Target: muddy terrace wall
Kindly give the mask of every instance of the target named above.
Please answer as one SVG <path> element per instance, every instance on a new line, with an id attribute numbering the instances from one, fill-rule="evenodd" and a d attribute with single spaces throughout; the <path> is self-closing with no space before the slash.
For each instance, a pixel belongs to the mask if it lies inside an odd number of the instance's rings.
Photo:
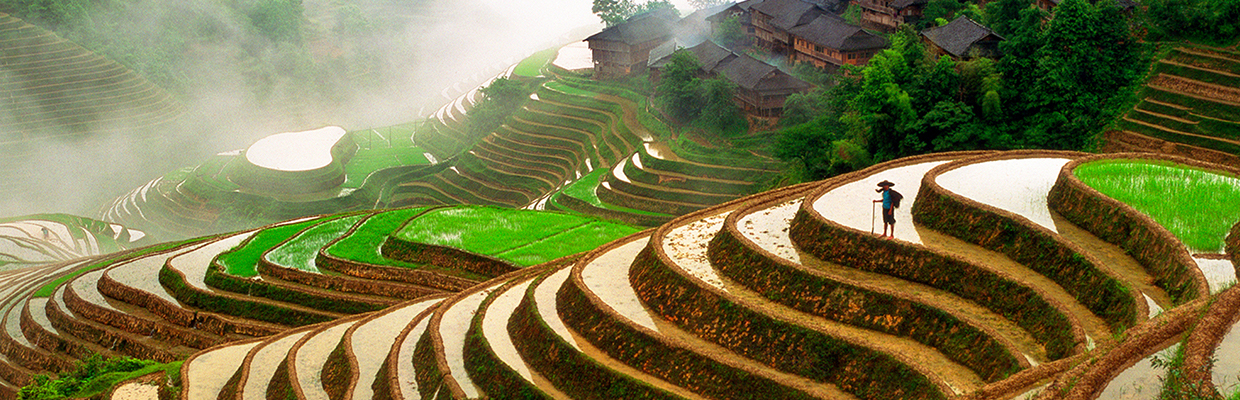
<path id="1" fill-rule="evenodd" d="M 277 265 L 268 261 L 264 258 L 259 259 L 257 269 L 261 274 L 292 282 L 326 290 L 342 292 L 337 295 L 336 299 L 351 299 L 354 303 L 367 301 L 347 293 L 382 296 L 400 299 L 411 299 L 439 292 L 418 286 L 395 282 L 363 279 L 346 276 L 331 276 Z M 285 289 L 280 290 L 272 288 L 273 294 L 282 294 L 291 296 L 297 291 Z M 245 278 L 233 277 L 239 284 L 244 284 Z M 367 311 L 373 311 L 379 309 L 371 307 L 361 307 Z M 329 310 L 335 306 L 330 306 L 322 309 Z M 276 287 L 264 283 L 258 285 Z M 218 270 L 218 275 L 226 275 Z"/>
<path id="2" fill-rule="evenodd" d="M 1104 141 L 1103 150 L 1110 152 L 1155 152 L 1167 155 L 1210 162 L 1223 165 L 1240 166 L 1240 157 L 1226 152 L 1173 142 L 1127 131 L 1109 131 L 1104 134 Z"/>
<path id="3" fill-rule="evenodd" d="M 554 382 L 566 382 L 556 388 L 574 398 L 590 398 L 594 396 L 637 399 L 677 399 L 678 397 L 605 366 L 574 348 L 551 329 L 540 315 L 532 299 L 536 288 L 547 276 L 543 276 L 535 280 L 513 314 L 508 329 L 510 335 L 524 339 L 513 342 L 522 357 L 532 369 L 540 372 Z M 569 309 L 566 313 L 575 312 Z"/>
<path id="4" fill-rule="evenodd" d="M 108 343 L 107 351 L 144 359 L 151 359 L 161 362 L 171 362 L 188 355 L 187 349 L 177 352 L 162 346 L 152 345 L 151 341 L 141 340 L 144 335 L 132 336 L 123 331 L 89 325 L 58 313 L 55 317 L 48 315 L 48 320 L 52 322 L 58 332 L 64 332 L 79 338 L 94 338 L 99 343 Z M 79 340 L 69 340 L 45 329 L 34 320 L 27 305 L 9 312 L 20 312 L 19 328 L 21 333 L 40 349 L 49 349 L 50 354 L 62 353 L 74 358 L 82 359 L 100 351 L 97 348 Z"/>
<path id="5" fill-rule="evenodd" d="M 662 335 L 631 323 L 621 322 L 626 319 L 615 312 L 593 293 L 587 290 L 578 270 L 599 255 L 645 236 L 648 231 L 610 244 L 594 251 L 580 262 L 577 268 L 557 294 L 564 323 L 582 336 L 587 338 L 612 357 L 629 365 L 641 366 L 643 371 L 694 392 L 715 398 L 731 397 L 740 391 L 757 398 L 809 399 L 813 396 L 770 379 L 743 367 L 735 367 L 686 348 Z M 696 308 L 691 303 L 682 303 L 687 313 Z M 631 278 L 635 283 L 644 279 L 635 273 Z M 809 358 L 813 352 L 807 351 L 804 356 Z M 757 350 L 768 353 L 772 349 Z"/>
<path id="6" fill-rule="evenodd" d="M 63 290 L 63 298 L 56 301 L 64 300 L 62 304 L 78 316 L 135 334 L 151 337 L 155 339 L 198 349 L 204 349 L 218 344 L 222 338 L 207 336 L 197 330 L 189 329 L 166 323 L 162 323 L 142 318 L 116 310 L 99 306 L 88 301 L 78 294 L 71 284 L 65 283 Z M 61 318 L 60 311 L 49 302 L 47 313 L 50 319 L 54 313 Z M 68 318 L 73 321 L 78 318 Z"/>
<path id="7" fill-rule="evenodd" d="M 447 268 L 456 268 L 480 274 L 489 277 L 496 277 L 521 269 L 512 264 L 494 257 L 468 252 L 450 247 L 407 241 L 392 235 L 381 247 L 381 254 L 388 258 L 413 263 L 429 264 Z"/>
<path id="8" fill-rule="evenodd" d="M 708 251 L 711 262 L 722 274 L 773 301 L 807 313 L 849 325 L 908 338 L 937 349 L 949 358 L 973 370 L 986 382 L 994 382 L 1031 366 L 1010 343 L 996 339 L 997 335 L 986 327 L 973 326 L 940 309 L 911 300 L 891 291 L 866 288 L 854 283 L 815 274 L 808 269 L 785 262 L 777 256 L 755 246 L 747 245 L 748 240 L 737 230 L 733 218 L 780 202 L 785 199 L 774 198 L 752 209 L 738 210 L 731 215 L 723 230 L 710 243 Z M 895 322 L 875 319 L 875 315 L 895 316 Z"/>
<path id="9" fill-rule="evenodd" d="M 627 192 L 615 188 L 609 189 L 602 188 L 596 192 L 600 200 L 608 203 L 630 208 L 674 215 L 682 215 L 694 212 L 705 207 L 704 205 L 682 203 L 664 200 L 660 198 L 648 198 L 637 197 Z"/>
<path id="10" fill-rule="evenodd" d="M 664 251 L 661 240 L 667 233 L 681 225 L 736 207 L 740 200 L 710 210 L 684 216 L 657 229 L 653 234 L 649 245 L 639 254 L 630 271 L 630 279 L 638 296 L 651 310 L 696 336 L 715 342 L 742 355 L 786 372 L 823 382 L 834 384 L 842 390 L 863 399 L 902 398 L 944 399 L 951 390 L 942 382 L 929 379 L 930 374 L 900 360 L 900 356 L 881 352 L 799 325 L 785 322 L 738 304 L 706 283 L 687 277 L 673 267 L 673 262 Z"/>
<path id="11" fill-rule="evenodd" d="M 1093 400 L 1106 388 L 1114 377 L 1139 361 L 1165 347 L 1172 341 L 1179 340 L 1181 334 L 1190 328 L 1199 317 L 1203 309 L 1208 303 L 1208 299 L 1198 299 L 1166 312 L 1157 318 L 1144 321 L 1124 332 L 1127 337 L 1117 344 L 1108 344 L 1094 349 L 1089 353 L 1090 357 L 1080 357 L 1076 359 L 1081 362 L 1059 376 L 1037 396 L 1034 400 Z"/>
<path id="12" fill-rule="evenodd" d="M 888 275 L 942 289 L 989 308 L 1020 326 L 1046 347 L 1048 357 L 1054 361 L 1085 350 L 1085 335 L 1076 321 L 1040 289 L 1023 285 L 1016 279 L 952 256 L 933 251 L 921 246 L 881 239 L 872 234 L 855 230 L 827 220 L 811 208 L 819 194 L 807 197 L 792 223 L 789 233 L 794 243 L 802 250 L 826 261 L 864 270 Z M 911 157 L 882 164 L 827 180 L 817 191 L 821 193 L 881 170 L 945 159 L 955 159 L 988 153 L 966 152 Z"/>
<path id="13" fill-rule="evenodd" d="M 336 316 L 331 314 L 291 309 L 282 305 L 204 292 L 190 286 L 180 272 L 167 268 L 161 268 L 159 272 L 159 281 L 164 286 L 178 299 L 194 307 L 231 316 L 237 316 L 265 322 L 296 326 L 306 325 L 334 320 Z"/>
<path id="14" fill-rule="evenodd" d="M 1071 222 L 1085 229 L 1096 236 L 1123 249 L 1141 264 L 1155 279 L 1155 284 L 1167 291 L 1178 304 L 1208 295 L 1209 291 L 1205 278 L 1182 243 L 1168 231 L 1148 216 L 1119 201 L 1112 199 L 1083 183 L 1072 171 L 1078 166 L 1091 161 L 1127 159 L 1132 160 L 1162 160 L 1210 170 L 1225 170 L 1236 174 L 1236 170 L 1212 164 L 1177 157 L 1148 154 L 1128 153 L 1099 155 L 1075 160 L 1064 166 L 1048 197 L 1048 205 Z"/>
<path id="15" fill-rule="evenodd" d="M 678 204 L 685 204 L 695 208 L 691 211 L 727 202 L 738 197 L 731 195 L 716 195 L 700 192 L 688 192 L 659 187 L 647 187 L 617 179 L 607 180 L 614 190 L 624 192 L 636 196 L 662 200 Z"/>
<path id="16" fill-rule="evenodd" d="M 685 174 L 677 170 L 667 171 L 654 169 L 644 165 L 647 169 L 641 169 L 630 162 L 625 164 L 624 169 L 625 174 L 630 180 L 650 185 L 656 185 L 671 189 L 695 191 L 724 197 L 726 201 L 750 194 L 757 191 L 757 184 L 752 182 L 738 183 L 727 181 L 703 179 L 699 177 Z M 754 171 L 754 174 L 771 174 L 767 172 Z"/>
<path id="17" fill-rule="evenodd" d="M 233 276 L 219 270 L 222 266 L 217 264 L 208 270 L 204 280 L 208 286 L 221 290 L 253 297 L 259 297 L 287 303 L 296 304 L 319 310 L 347 314 L 353 314 L 380 310 L 396 303 L 393 301 L 377 302 L 373 299 L 368 299 L 341 294 L 330 296 L 315 294 L 273 284 L 269 282 Z"/>
<path id="18" fill-rule="evenodd" d="M 492 304 L 500 294 L 516 285 L 534 277 L 547 274 L 555 268 L 530 267 L 520 272 L 526 278 L 514 278 L 492 293 L 481 305 L 471 322 L 465 338 L 464 364 L 472 380 L 483 393 L 489 394 L 492 398 L 533 399 L 541 399 L 550 398 L 542 390 L 522 377 L 519 373 L 502 360 L 492 349 L 483 331 L 484 320 Z M 522 336 L 513 336 L 519 340 L 528 340 Z"/>
<path id="19" fill-rule="evenodd" d="M 1106 321 L 1114 332 L 1135 325 L 1137 318 L 1148 315 L 1148 307 L 1139 294 L 1099 268 L 1100 262 L 1078 250 L 1077 246 L 1047 229 L 1013 213 L 982 204 L 949 191 L 937 184 L 937 176 L 965 166 L 1000 160 L 1038 158 L 1076 158 L 1085 154 L 1072 152 L 1036 151 L 1014 151 L 979 157 L 941 165 L 928 172 L 921 181 L 921 189 L 913 206 L 914 221 L 927 227 L 1001 253 L 1058 283 L 1091 311 Z"/>

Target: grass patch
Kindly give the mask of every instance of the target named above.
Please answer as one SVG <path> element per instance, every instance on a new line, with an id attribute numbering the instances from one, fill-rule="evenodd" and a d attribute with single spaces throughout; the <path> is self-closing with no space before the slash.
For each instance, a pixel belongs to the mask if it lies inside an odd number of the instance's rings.
<path id="1" fill-rule="evenodd" d="M 579 96 L 592 97 L 596 96 L 596 93 L 581 89 L 577 87 L 567 85 L 558 81 L 550 81 L 544 84 L 549 88 L 562 93 Z"/>
<path id="2" fill-rule="evenodd" d="M 640 230 L 626 225 L 599 221 L 595 221 L 529 244 L 500 253 L 497 257 L 519 265 L 528 266 L 544 263 L 566 255 L 574 254 L 592 250 L 621 237 L 627 236 Z"/>
<path id="3" fill-rule="evenodd" d="M 667 214 L 658 213 L 634 209 L 602 202 L 598 197 L 595 191 L 604 175 L 610 172 L 610 169 L 604 168 L 600 168 L 586 175 L 563 188 L 561 194 L 575 198 L 586 202 L 594 206 L 611 210 L 633 214 L 659 216 L 666 216 Z"/>
<path id="4" fill-rule="evenodd" d="M 541 70 L 557 53 L 559 49 L 557 46 L 549 49 L 543 50 L 535 53 L 518 63 L 513 72 L 515 75 L 525 77 L 536 77 L 541 75 Z"/>
<path id="5" fill-rule="evenodd" d="M 436 210 L 409 221 L 394 235 L 406 241 L 452 247 L 475 253 L 492 256 L 523 265 L 537 264 L 536 260 L 551 260 L 594 248 L 602 244 L 638 231 L 638 229 L 627 225 L 605 222 L 586 216 L 524 210 L 463 206 Z M 585 228 L 581 233 L 592 233 L 594 237 L 562 234 L 567 231 Z M 595 224 L 600 225 L 596 228 L 586 228 Z"/>
<path id="6" fill-rule="evenodd" d="M 353 233 L 340 239 L 326 249 L 327 253 L 343 259 L 369 264 L 393 266 L 418 269 L 420 265 L 386 258 L 381 253 L 381 246 L 388 236 L 416 215 L 425 211 L 425 207 L 389 211 L 377 214 L 363 221 Z"/>
<path id="7" fill-rule="evenodd" d="M 216 262 L 224 266 L 224 272 L 230 275 L 250 278 L 258 275 L 257 263 L 264 252 L 286 241 L 298 233 L 313 225 L 320 223 L 333 217 L 316 219 L 264 229 L 256 233 L 240 246 L 222 253 L 217 257 Z"/>
<path id="8" fill-rule="evenodd" d="M 315 263 L 318 252 L 321 248 L 347 231 L 366 215 L 350 215 L 323 222 L 306 229 L 279 246 L 267 253 L 266 259 L 274 264 L 286 267 L 290 267 L 313 273 L 321 273 Z"/>
<path id="9" fill-rule="evenodd" d="M 1221 253 L 1224 245 L 1223 241 L 1229 230 L 1240 218 L 1240 180 L 1236 176 L 1193 168 L 1168 162 L 1150 161 L 1100 161 L 1080 165 L 1074 172 L 1083 182 L 1106 195 L 1122 202 L 1149 216 L 1176 236 L 1193 252 Z"/>
<path id="10" fill-rule="evenodd" d="M 122 357 L 104 358 L 96 353 L 80 361 L 76 370 L 62 375 L 56 379 L 44 374 L 35 375 L 31 384 L 22 388 L 18 394 L 18 398 L 32 400 L 49 400 L 71 398 L 87 398 L 105 393 L 118 383 L 157 372 L 163 372 L 174 379 L 178 379 L 183 361 L 179 361 L 163 364 L 148 360 L 141 360 L 130 357 Z"/>

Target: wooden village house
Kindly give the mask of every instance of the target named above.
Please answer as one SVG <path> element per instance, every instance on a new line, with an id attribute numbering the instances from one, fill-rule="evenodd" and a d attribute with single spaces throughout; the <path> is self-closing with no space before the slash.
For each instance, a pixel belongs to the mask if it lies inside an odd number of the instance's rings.
<path id="1" fill-rule="evenodd" d="M 1005 40 L 991 29 L 964 16 L 960 16 L 946 25 L 929 28 L 922 32 L 921 36 L 928 48 L 936 57 L 945 55 L 957 60 L 970 60 L 978 57 L 995 58 L 999 57 L 998 43 Z"/>
<path id="2" fill-rule="evenodd" d="M 787 58 L 789 63 L 806 62 L 830 69 L 844 64 L 863 65 L 879 50 L 888 46 L 886 39 L 866 31 L 859 26 L 850 24 L 837 15 L 843 3 L 812 2 L 803 0 L 749 0 L 737 4 L 709 18 L 715 28 L 732 16 L 736 16 L 744 24 L 753 44 L 757 47 Z"/>
<path id="3" fill-rule="evenodd" d="M 691 51 L 702 65 L 702 76 L 707 77 L 722 76 L 738 86 L 735 101 L 745 113 L 762 117 L 778 117 L 782 115 L 785 101 L 790 94 L 804 92 L 811 89 L 813 85 L 790 75 L 771 65 L 744 54 L 737 54 L 710 41 L 705 41 L 689 48 L 681 48 L 673 41 L 652 52 L 653 59 L 650 64 L 652 79 L 658 80 L 658 71 L 669 62 L 673 51 Z"/>
<path id="4" fill-rule="evenodd" d="M 832 68 L 845 64 L 854 65 L 863 65 L 880 50 L 888 46 L 888 41 L 884 38 L 868 32 L 858 26 L 849 24 L 834 14 L 825 14 L 808 23 L 793 28 L 788 32 L 793 42 L 793 51 L 789 58 L 794 62 L 809 62 L 820 68 Z"/>
<path id="5" fill-rule="evenodd" d="M 650 50 L 669 40 L 672 35 L 674 25 L 678 16 L 674 10 L 657 10 L 636 16 L 624 22 L 607 28 L 585 39 L 592 53 L 595 79 L 611 79 L 645 71 L 648 63 Z"/>

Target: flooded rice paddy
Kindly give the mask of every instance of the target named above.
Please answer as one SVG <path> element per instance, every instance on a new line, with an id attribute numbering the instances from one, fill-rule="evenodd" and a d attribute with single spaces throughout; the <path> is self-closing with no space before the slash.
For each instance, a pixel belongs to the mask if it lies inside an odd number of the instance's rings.
<path id="1" fill-rule="evenodd" d="M 895 210 L 895 238 L 909 242 L 921 243 L 921 239 L 917 231 L 912 228 L 911 208 L 919 190 L 922 177 L 930 170 L 949 161 L 934 161 L 880 171 L 861 179 L 838 187 L 820 197 L 812 207 L 828 219 L 848 227 L 862 231 L 871 231 L 877 234 L 882 234 L 881 206 L 872 201 L 881 199 L 881 195 L 875 192 L 878 183 L 886 179 L 896 184 L 893 188 L 905 196 L 900 208 Z"/>
<path id="2" fill-rule="evenodd" d="M 623 317 L 651 330 L 658 331 L 653 319 L 639 299 L 630 284 L 629 273 L 630 267 L 637 254 L 649 243 L 649 237 L 633 241 L 604 253 L 584 267 L 581 273 L 582 278 L 588 290 L 596 295 L 608 306 Z"/>
<path id="3" fill-rule="evenodd" d="M 336 126 L 330 126 L 308 131 L 280 133 L 263 138 L 251 145 L 245 153 L 247 161 L 257 166 L 278 171 L 303 171 L 321 168 L 330 164 L 334 160 L 330 150 L 346 133 L 344 129 Z"/>
<path id="4" fill-rule="evenodd" d="M 692 223 L 675 228 L 669 233 L 663 242 L 664 251 L 678 267 L 695 277 L 716 288 L 727 291 L 721 278 L 711 263 L 707 254 L 709 241 L 719 232 L 730 212 L 726 212 L 696 221 Z"/>
<path id="5" fill-rule="evenodd" d="M 1046 201 L 1047 195 L 1057 178 L 1060 170 L 1070 160 L 1062 158 L 1031 158 L 1027 159 L 997 160 L 968 165 L 948 171 L 938 176 L 936 182 L 945 189 L 978 202 L 1020 215 L 1056 233 L 1056 228 Z"/>

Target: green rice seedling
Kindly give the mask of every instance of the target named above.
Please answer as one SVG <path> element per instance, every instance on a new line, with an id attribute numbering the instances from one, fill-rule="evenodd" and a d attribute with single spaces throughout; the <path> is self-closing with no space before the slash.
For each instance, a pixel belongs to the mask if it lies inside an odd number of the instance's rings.
<path id="1" fill-rule="evenodd" d="M 353 233 L 340 239 L 325 249 L 328 254 L 344 259 L 368 264 L 398 266 L 412 268 L 419 267 L 414 264 L 388 259 L 381 254 L 381 246 L 388 236 L 399 228 L 407 221 L 420 213 L 424 212 L 428 208 L 421 207 L 388 211 L 377 214 L 360 223 Z"/>
<path id="2" fill-rule="evenodd" d="M 567 85 L 558 81 L 546 82 L 545 86 L 550 89 L 567 94 L 588 97 L 593 97 L 597 95 L 597 93 L 586 90 L 576 87 Z"/>
<path id="3" fill-rule="evenodd" d="M 558 47 L 555 47 L 537 52 L 523 60 L 514 68 L 513 73 L 518 76 L 525 77 L 536 77 L 540 75 L 542 68 L 558 53 Z"/>
<path id="4" fill-rule="evenodd" d="M 1176 236 L 1193 252 L 1217 253 L 1222 251 L 1224 238 L 1231 227 L 1240 221 L 1240 178 L 1225 173 L 1202 170 L 1168 162 L 1154 161 L 1125 161 L 1101 161 L 1084 164 L 1075 169 L 1075 173 L 1084 183 L 1115 199 L 1124 203 L 1149 216 Z"/>
<path id="5" fill-rule="evenodd" d="M 567 255 L 575 254 L 591 250 L 619 238 L 635 233 L 638 229 L 625 225 L 598 221 L 593 222 L 529 244 L 500 253 L 496 257 L 526 266 L 540 264 Z"/>
<path id="6" fill-rule="evenodd" d="M 604 243 L 637 231 L 637 229 L 626 225 L 607 223 L 585 216 L 525 210 L 462 206 L 435 210 L 410 221 L 395 234 L 400 238 L 407 241 L 452 247 L 480 254 L 496 256 L 512 251 L 520 260 L 501 257 L 507 260 L 524 264 L 538 259 L 551 260 L 593 248 Z M 602 241 L 563 233 L 587 226 L 592 224 L 602 224 L 612 230 L 602 230 L 611 233 L 595 234 L 609 237 Z M 534 243 L 540 243 L 541 249 L 519 252 L 513 250 L 529 246 Z M 529 253 L 535 251 L 541 252 L 540 257 L 531 257 Z"/>
<path id="7" fill-rule="evenodd" d="M 596 189 L 604 175 L 608 173 L 611 169 L 597 169 L 561 189 L 561 194 L 582 200 L 593 206 L 610 210 L 632 214 L 658 216 L 666 216 L 667 214 L 658 213 L 630 208 L 602 202 L 597 195 Z"/>
<path id="8" fill-rule="evenodd" d="M 242 277 L 253 277 L 258 275 L 257 266 L 258 261 L 264 252 L 284 242 L 301 231 L 315 224 L 320 223 L 329 218 L 314 219 L 297 223 L 284 225 L 262 230 L 256 233 L 248 240 L 239 246 L 217 256 L 216 262 L 223 265 L 226 274 Z"/>
<path id="9" fill-rule="evenodd" d="M 304 230 L 284 243 L 268 252 L 266 256 L 267 260 L 277 265 L 294 268 L 313 273 L 320 273 L 315 263 L 318 252 L 321 248 L 344 233 L 360 220 L 365 215 L 351 215 L 320 223 Z"/>

